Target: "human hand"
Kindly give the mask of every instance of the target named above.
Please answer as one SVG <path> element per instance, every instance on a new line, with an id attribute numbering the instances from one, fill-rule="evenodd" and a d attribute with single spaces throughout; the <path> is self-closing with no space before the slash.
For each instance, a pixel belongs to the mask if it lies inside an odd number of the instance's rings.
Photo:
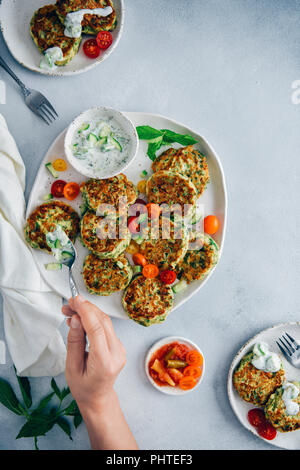
<path id="1" fill-rule="evenodd" d="M 122 344 L 116 335 L 111 321 L 109 317 L 97 307 L 80 296 L 78 296 L 74 299 L 70 299 L 68 305 L 64 305 L 62 309 L 63 314 L 69 317 L 67 322 L 70 327 L 68 338 L 66 368 L 66 379 L 72 394 L 80 408 L 95 410 L 105 406 L 105 403 L 113 391 L 113 386 L 116 379 L 126 362 L 126 353 Z M 89 341 L 89 352 L 86 352 L 86 335 Z"/>

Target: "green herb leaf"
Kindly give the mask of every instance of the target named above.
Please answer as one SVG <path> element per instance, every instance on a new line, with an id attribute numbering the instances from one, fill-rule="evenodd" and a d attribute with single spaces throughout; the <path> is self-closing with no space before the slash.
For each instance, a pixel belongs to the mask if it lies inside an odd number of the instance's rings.
<path id="1" fill-rule="evenodd" d="M 21 393 L 26 407 L 29 408 L 31 407 L 32 403 L 31 388 L 29 380 L 25 377 L 21 377 L 17 375 L 16 369 L 14 366 L 14 368 L 18 382 Z"/>
<path id="2" fill-rule="evenodd" d="M 157 142 L 155 143 L 149 143 L 148 147 L 147 154 L 152 161 L 154 161 L 156 158 L 156 153 L 159 149 L 161 146 L 161 142 Z"/>
<path id="3" fill-rule="evenodd" d="M 51 393 L 42 399 L 39 404 L 37 408 L 33 411 L 31 415 L 35 417 L 38 417 L 40 414 L 46 407 L 51 400 L 54 395 L 54 392 L 51 392 Z"/>
<path id="4" fill-rule="evenodd" d="M 1 403 L 8 409 L 14 413 L 18 415 L 22 415 L 24 413 L 21 411 L 22 407 L 20 408 L 21 405 L 18 400 L 11 386 L 8 382 L 3 379 L 0 379 L 0 403 Z"/>
<path id="5" fill-rule="evenodd" d="M 63 399 L 70 394 L 70 390 L 68 386 L 67 388 L 64 388 L 61 393 L 61 400 L 65 400 Z"/>
<path id="6" fill-rule="evenodd" d="M 74 418 L 73 422 L 76 429 L 78 428 L 81 423 L 82 423 L 83 419 L 81 415 L 82 414 L 77 414 L 79 415 L 75 415 Z"/>
<path id="7" fill-rule="evenodd" d="M 186 135 L 176 133 L 170 130 L 164 129 L 160 130 L 164 133 L 163 140 L 163 144 L 173 143 L 175 142 L 180 143 L 180 144 L 185 146 L 187 145 L 191 145 L 197 143 L 198 141 L 191 136 L 186 134 Z"/>
<path id="8" fill-rule="evenodd" d="M 163 132 L 154 128 L 151 127 L 147 125 L 145 126 L 137 126 L 136 130 L 137 130 L 138 135 L 139 139 L 144 140 L 149 140 L 154 139 L 158 137 L 163 136 Z"/>
<path id="9" fill-rule="evenodd" d="M 47 432 L 51 430 L 54 425 L 56 421 L 53 417 L 45 416 L 41 417 L 30 418 L 24 425 L 15 439 L 19 439 L 25 437 L 33 437 L 44 436 Z"/>
<path id="10" fill-rule="evenodd" d="M 51 386 L 54 392 L 60 400 L 61 398 L 61 392 L 54 378 L 52 378 L 51 382 Z"/>
<path id="11" fill-rule="evenodd" d="M 60 416 L 61 417 L 57 418 L 56 424 L 66 433 L 71 440 L 73 440 L 71 434 L 71 428 L 69 422 L 64 418 Z"/>
<path id="12" fill-rule="evenodd" d="M 73 416 L 79 413 L 79 410 L 77 404 L 75 400 L 73 400 L 64 411 L 64 414 L 68 416 Z"/>

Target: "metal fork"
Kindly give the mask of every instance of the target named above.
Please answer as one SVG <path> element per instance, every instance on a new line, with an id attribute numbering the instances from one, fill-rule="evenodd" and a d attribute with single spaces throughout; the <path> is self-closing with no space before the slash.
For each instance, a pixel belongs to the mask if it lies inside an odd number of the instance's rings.
<path id="1" fill-rule="evenodd" d="M 35 90 L 27 88 L 23 82 L 19 79 L 6 63 L 0 55 L 0 65 L 16 82 L 20 87 L 22 91 L 26 105 L 37 115 L 45 122 L 49 125 L 59 116 L 51 104 L 46 98 L 46 97 L 39 92 Z"/>
<path id="2" fill-rule="evenodd" d="M 300 346 L 294 338 L 292 338 L 286 331 L 285 335 L 282 335 L 282 340 L 280 337 L 276 342 L 281 351 L 289 362 L 295 367 L 300 369 Z"/>

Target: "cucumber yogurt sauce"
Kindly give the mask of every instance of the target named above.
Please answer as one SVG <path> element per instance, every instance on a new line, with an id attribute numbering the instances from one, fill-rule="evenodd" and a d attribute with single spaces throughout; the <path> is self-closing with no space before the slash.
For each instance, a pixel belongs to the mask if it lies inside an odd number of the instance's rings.
<path id="1" fill-rule="evenodd" d="M 71 150 L 74 157 L 79 161 L 81 166 L 93 172 L 96 177 L 103 177 L 116 173 L 124 167 L 129 159 L 130 136 L 124 131 L 113 117 L 109 117 L 108 119 L 99 121 L 91 121 L 83 123 L 74 133 L 71 146 Z"/>
<path id="2" fill-rule="evenodd" d="M 67 14 L 64 22 L 65 30 L 64 32 L 65 36 L 72 38 L 80 38 L 82 33 L 82 26 L 81 24 L 83 20 L 85 14 L 102 16 L 105 17 L 109 15 L 113 12 L 112 8 L 109 6 L 104 8 L 88 9 L 83 9 L 73 12 Z"/>
<path id="3" fill-rule="evenodd" d="M 253 348 L 253 358 L 251 362 L 253 366 L 260 370 L 267 372 L 275 373 L 280 370 L 281 366 L 281 362 L 280 358 L 277 354 L 270 351 L 267 343 L 261 342 L 255 344 Z"/>

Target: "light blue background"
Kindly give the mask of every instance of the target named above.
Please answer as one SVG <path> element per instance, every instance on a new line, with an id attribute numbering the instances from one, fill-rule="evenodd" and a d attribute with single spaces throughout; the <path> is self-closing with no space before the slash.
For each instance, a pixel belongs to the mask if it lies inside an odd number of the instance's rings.
<path id="1" fill-rule="evenodd" d="M 291 83 L 300 77 L 300 4 L 295 0 L 151 0 L 127 0 L 124 34 L 118 48 L 108 60 L 88 73 L 70 78 L 51 79 L 29 72 L 14 62 L 1 39 L 0 52 L 20 77 L 32 87 L 44 92 L 60 113 L 60 119 L 49 128 L 27 109 L 14 82 L 0 69 L 0 78 L 7 81 L 7 104 L 0 107 L 16 140 L 27 168 L 27 197 L 41 159 L 57 134 L 81 111 L 95 105 L 106 105 L 129 111 L 143 111 L 162 114 L 178 120 L 202 134 L 213 146 L 221 157 L 227 180 L 229 199 L 228 228 L 223 256 L 213 276 L 201 292 L 172 315 L 164 325 L 144 329 L 129 321 L 114 321 L 114 325 L 128 352 L 128 362 L 116 385 L 125 414 L 141 448 L 158 449 L 271 449 L 269 445 L 242 428 L 231 410 L 226 393 L 227 372 L 234 354 L 247 339 L 262 329 L 281 322 L 299 320 L 299 229 L 300 107 L 291 103 Z M 151 344 L 159 338 L 172 334 L 186 336 L 199 344 L 205 354 L 207 368 L 205 378 L 198 391 L 185 397 L 168 397 L 153 389 L 148 383 L 143 370 L 144 355 Z M 32 440 L 14 440 L 23 421 L 0 406 L 0 449 L 32 449 Z M 39 441 L 42 449 L 88 449 L 90 444 L 83 424 L 75 433 L 73 443 L 57 427 Z M 49 390 L 49 378 L 32 380 L 35 400 Z M 0 366 L 0 375 L 16 384 L 10 360 L 6 366 Z M 2 326 L 0 339 L 4 337 Z"/>

